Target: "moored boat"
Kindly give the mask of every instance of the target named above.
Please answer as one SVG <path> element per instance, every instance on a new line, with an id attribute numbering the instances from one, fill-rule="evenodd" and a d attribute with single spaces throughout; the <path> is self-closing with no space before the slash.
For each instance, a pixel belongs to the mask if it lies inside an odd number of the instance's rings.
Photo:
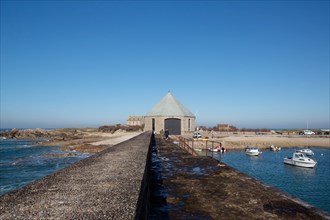
<path id="1" fill-rule="evenodd" d="M 224 147 L 221 147 L 219 146 L 215 148 L 209 148 L 209 151 L 213 152 L 211 151 L 216 152 L 222 152 L 223 153 L 227 151 Z"/>
<path id="2" fill-rule="evenodd" d="M 307 155 L 308 156 L 313 156 L 314 154 L 314 153 L 311 149 L 305 148 L 304 149 L 298 150 L 298 151 L 303 153 Z"/>
<path id="3" fill-rule="evenodd" d="M 291 157 L 284 158 L 284 163 L 290 165 L 296 166 L 309 168 L 313 168 L 317 163 L 316 161 L 311 158 L 307 157 L 306 154 L 300 151 L 296 151 L 292 154 L 294 155 Z"/>
<path id="4" fill-rule="evenodd" d="M 259 156 L 259 154 L 263 153 L 261 152 L 260 152 L 258 148 L 252 147 L 247 147 L 245 150 L 246 154 L 250 156 Z"/>

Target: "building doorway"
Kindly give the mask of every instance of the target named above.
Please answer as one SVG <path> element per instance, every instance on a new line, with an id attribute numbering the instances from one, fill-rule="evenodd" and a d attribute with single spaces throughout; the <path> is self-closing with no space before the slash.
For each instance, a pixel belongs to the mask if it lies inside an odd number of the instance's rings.
<path id="1" fill-rule="evenodd" d="M 172 135 L 181 135 L 181 120 L 176 118 L 168 118 L 170 119 L 165 119 L 164 128 L 164 130 L 167 129 L 169 130 L 169 134 Z"/>

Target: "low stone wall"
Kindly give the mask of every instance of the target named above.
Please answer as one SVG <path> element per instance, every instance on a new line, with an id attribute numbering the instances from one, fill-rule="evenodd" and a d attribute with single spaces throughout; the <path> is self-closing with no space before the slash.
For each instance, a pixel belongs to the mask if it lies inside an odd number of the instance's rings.
<path id="1" fill-rule="evenodd" d="M 146 132 L 131 139 L 116 145 L 90 157 L 32 183 L 16 191 L 12 192 L 0 197 L 0 219 L 126 219 L 145 218 L 147 211 L 148 185 L 148 170 L 150 158 L 150 148 L 153 138 L 152 132 Z"/>

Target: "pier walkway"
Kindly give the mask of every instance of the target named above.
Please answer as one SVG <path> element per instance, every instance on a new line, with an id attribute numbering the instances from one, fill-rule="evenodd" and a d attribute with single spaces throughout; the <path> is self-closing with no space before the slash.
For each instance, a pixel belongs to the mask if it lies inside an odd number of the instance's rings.
<path id="1" fill-rule="evenodd" d="M 330 219 L 329 215 L 305 203 L 268 186 L 262 184 L 254 179 L 243 174 L 224 164 L 220 164 L 212 158 L 199 156 L 193 156 L 173 142 L 173 140 L 164 140 L 157 136 L 155 140 L 151 132 L 147 132 L 109 148 L 91 157 L 87 158 L 18 190 L 0 197 L 0 220 L 5 219 Z"/>

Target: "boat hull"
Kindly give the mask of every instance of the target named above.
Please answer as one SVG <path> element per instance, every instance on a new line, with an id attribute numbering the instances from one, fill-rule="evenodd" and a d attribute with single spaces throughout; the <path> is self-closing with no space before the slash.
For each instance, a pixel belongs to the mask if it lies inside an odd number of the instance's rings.
<path id="1" fill-rule="evenodd" d="M 259 156 L 260 153 L 261 155 L 261 153 L 258 148 L 246 148 L 245 152 L 246 152 L 247 155 L 252 156 Z"/>
<path id="2" fill-rule="evenodd" d="M 306 161 L 294 160 L 291 158 L 284 158 L 284 163 L 290 165 L 302 167 L 309 168 L 313 168 L 316 164 L 318 162 L 312 161 Z"/>
<path id="3" fill-rule="evenodd" d="M 247 155 L 252 156 L 259 156 L 260 152 L 246 152 Z"/>
<path id="4" fill-rule="evenodd" d="M 209 149 L 210 152 L 222 152 L 223 153 L 227 151 L 225 150 L 215 149 L 211 150 L 213 149 Z"/>

